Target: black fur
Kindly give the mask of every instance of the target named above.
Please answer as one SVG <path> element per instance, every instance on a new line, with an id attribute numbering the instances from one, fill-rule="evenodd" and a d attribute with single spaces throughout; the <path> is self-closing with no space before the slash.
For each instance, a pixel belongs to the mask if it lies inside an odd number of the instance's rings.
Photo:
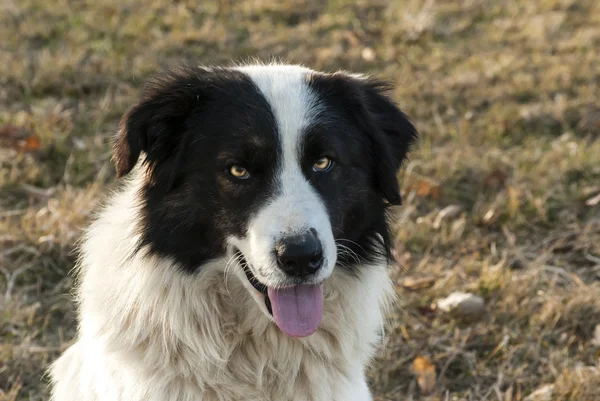
<path id="1" fill-rule="evenodd" d="M 129 174 L 143 152 L 148 173 L 142 192 L 143 228 L 140 248 L 147 246 L 150 252 L 173 258 L 187 271 L 193 272 L 209 260 L 223 255 L 227 235 L 244 236 L 250 217 L 277 192 L 276 172 L 281 162 L 281 147 L 275 118 L 269 104 L 249 76 L 236 70 L 189 67 L 156 77 L 145 87 L 140 102 L 123 117 L 114 146 L 114 157 L 118 176 Z M 401 202 L 396 174 L 416 136 L 416 131 L 403 113 L 383 93 L 385 86 L 376 81 L 357 79 L 344 74 L 315 74 L 307 77 L 306 84 L 319 99 L 322 110 L 303 134 L 302 167 L 306 177 L 320 194 L 327 207 L 336 240 L 365 260 L 381 256 L 381 249 L 389 257 L 389 236 L 386 215 L 387 205 Z M 232 164 L 249 166 L 254 180 L 234 180 L 225 173 Z M 334 168 L 328 174 L 314 174 L 312 167 L 315 160 L 325 154 L 335 160 Z M 339 252 L 340 264 L 352 270 L 357 265 L 346 252 Z"/>

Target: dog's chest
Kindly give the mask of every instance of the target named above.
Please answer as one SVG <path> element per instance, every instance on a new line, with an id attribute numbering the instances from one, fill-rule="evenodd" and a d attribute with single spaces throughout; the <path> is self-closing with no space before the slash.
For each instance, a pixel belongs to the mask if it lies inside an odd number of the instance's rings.
<path id="1" fill-rule="evenodd" d="M 331 333 L 321 332 L 308 346 L 295 339 L 286 338 L 274 328 L 269 327 L 260 337 L 247 336 L 237 339 L 235 347 L 225 360 L 209 369 L 205 367 L 194 372 L 194 378 L 186 383 L 176 379 L 173 383 L 173 392 L 181 392 L 183 387 L 188 391 L 197 392 L 199 401 L 278 401 L 287 400 L 291 401 L 336 400 L 342 401 L 357 400 L 367 400 L 368 398 L 353 398 L 365 389 L 362 364 L 358 356 L 361 351 L 350 344 L 341 344 Z M 355 358 L 348 351 L 354 348 Z"/>

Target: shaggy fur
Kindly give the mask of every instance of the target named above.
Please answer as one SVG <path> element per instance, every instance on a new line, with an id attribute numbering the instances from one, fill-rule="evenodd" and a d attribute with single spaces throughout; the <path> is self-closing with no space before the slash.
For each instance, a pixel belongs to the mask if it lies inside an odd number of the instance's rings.
<path id="1" fill-rule="evenodd" d="M 52 401 L 371 401 L 364 371 L 379 342 L 386 307 L 393 293 L 386 270 L 389 245 L 383 200 L 400 203 L 395 174 L 416 134 L 402 113 L 379 93 L 379 86 L 345 74 L 322 75 L 299 67 L 262 66 L 238 68 L 233 76 L 218 79 L 252 80 L 269 108 L 265 113 L 276 127 L 276 142 L 269 142 L 279 159 L 267 186 L 244 190 L 256 194 L 243 208 L 236 203 L 211 208 L 194 194 L 193 183 L 202 182 L 211 199 L 222 189 L 230 199 L 237 196 L 237 183 L 218 184 L 208 179 L 207 162 L 196 168 L 200 156 L 190 157 L 184 152 L 203 152 L 191 143 L 165 146 L 178 133 L 177 141 L 185 141 L 191 116 L 198 111 L 179 101 L 176 112 L 158 98 L 156 88 L 142 97 L 141 104 L 127 114 L 119 132 L 115 156 L 119 175 L 128 174 L 121 189 L 112 195 L 84 236 L 78 267 L 79 334 L 75 342 L 51 367 Z M 241 249 L 258 281 L 268 286 L 290 285 L 260 246 L 272 237 L 249 238 L 267 231 L 275 232 L 273 240 L 294 223 L 317 226 L 325 248 L 334 245 L 334 254 L 311 280 L 323 282 L 324 303 L 321 323 L 316 333 L 304 338 L 288 337 L 274 324 L 261 295 L 248 282 L 234 249 Z M 294 167 L 310 145 L 295 145 L 318 120 L 352 128 L 343 130 L 348 153 L 338 150 L 339 168 L 326 188 L 317 181 L 328 179 Z M 159 91 L 168 88 L 171 100 L 179 82 L 186 91 L 192 85 L 189 71 L 185 83 L 181 74 L 159 82 Z M 154 140 L 150 137 L 161 113 L 169 115 Z M 209 238 L 195 224 L 204 218 L 211 222 Z M 344 172 L 355 174 L 355 182 L 346 190 Z M 203 241 L 196 249 L 187 238 L 196 234 Z M 357 150 L 353 136 L 365 139 L 365 148 Z M 203 91 L 214 91 L 215 83 L 202 86 Z M 284 220 L 274 231 L 268 222 Z M 138 142 L 136 130 L 144 131 L 145 139 Z M 295 201 L 301 198 L 309 210 L 305 211 Z M 372 153 L 379 158 L 378 163 L 363 155 Z M 274 99 L 289 91 L 293 98 Z M 251 265 L 253 260 L 265 261 L 258 268 Z M 401 137 L 382 143 L 389 134 Z M 147 112 L 148 102 L 152 102 L 153 112 Z M 198 173 L 204 180 L 188 178 Z M 291 111 L 302 117 L 282 115 Z M 195 71 L 211 75 L 211 69 Z M 143 119 L 153 120 L 141 128 Z M 222 224 L 228 217 L 233 223 Z"/>

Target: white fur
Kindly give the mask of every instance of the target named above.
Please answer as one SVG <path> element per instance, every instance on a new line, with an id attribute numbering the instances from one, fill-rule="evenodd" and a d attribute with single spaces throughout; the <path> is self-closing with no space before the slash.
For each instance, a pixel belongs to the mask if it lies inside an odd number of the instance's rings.
<path id="1" fill-rule="evenodd" d="M 135 169 L 121 191 L 113 196 L 85 234 L 78 266 L 79 335 L 75 342 L 51 367 L 52 401 L 366 401 L 372 400 L 365 378 L 365 369 L 377 346 L 385 307 L 392 293 L 385 262 L 358 269 L 358 278 L 335 268 L 335 246 L 324 205 L 301 174 L 296 157 L 298 133 L 308 116 L 289 114 L 289 110 L 309 110 L 314 105 L 309 93 L 297 84 L 288 85 L 284 79 L 297 79 L 308 70 L 296 69 L 298 75 L 272 73 L 264 74 L 260 67 L 243 67 L 250 74 L 272 105 L 282 134 L 285 160 L 279 176 L 284 185 L 280 194 L 257 215 L 249 230 L 249 242 L 237 240 L 244 253 L 258 259 L 280 234 L 315 226 L 323 242 L 328 263 L 320 279 L 324 279 L 324 313 L 320 328 L 312 335 L 302 339 L 288 337 L 278 329 L 265 312 L 264 304 L 243 275 L 239 266 L 225 258 L 206 264 L 195 277 L 180 271 L 168 259 L 148 256 L 143 251 L 135 253 L 140 211 L 139 189 L 144 179 L 142 169 Z M 277 280 L 272 271 L 255 271 L 261 281 Z M 291 88 L 299 92 L 285 94 Z"/>

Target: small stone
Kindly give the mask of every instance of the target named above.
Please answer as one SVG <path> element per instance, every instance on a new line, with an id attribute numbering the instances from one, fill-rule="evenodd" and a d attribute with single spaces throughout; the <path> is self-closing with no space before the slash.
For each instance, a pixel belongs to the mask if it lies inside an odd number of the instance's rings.
<path id="1" fill-rule="evenodd" d="M 599 204 L 600 202 L 600 194 L 597 194 L 597 195 L 589 199 L 585 202 L 587 206 L 595 206 Z"/>
<path id="2" fill-rule="evenodd" d="M 480 316 L 484 312 L 485 306 L 483 298 L 474 294 L 459 292 L 454 292 L 447 297 L 438 301 L 437 304 L 438 309 L 451 314 L 455 317 L 464 318 L 472 318 Z"/>
<path id="3" fill-rule="evenodd" d="M 551 401 L 552 399 L 554 385 L 544 385 L 543 387 L 539 388 L 532 393 L 527 397 L 526 396 L 525 401 Z"/>
<path id="4" fill-rule="evenodd" d="M 372 48 L 368 47 L 367 47 L 363 49 L 361 53 L 362 57 L 365 61 L 372 61 L 374 60 L 376 56 L 375 52 Z"/>

